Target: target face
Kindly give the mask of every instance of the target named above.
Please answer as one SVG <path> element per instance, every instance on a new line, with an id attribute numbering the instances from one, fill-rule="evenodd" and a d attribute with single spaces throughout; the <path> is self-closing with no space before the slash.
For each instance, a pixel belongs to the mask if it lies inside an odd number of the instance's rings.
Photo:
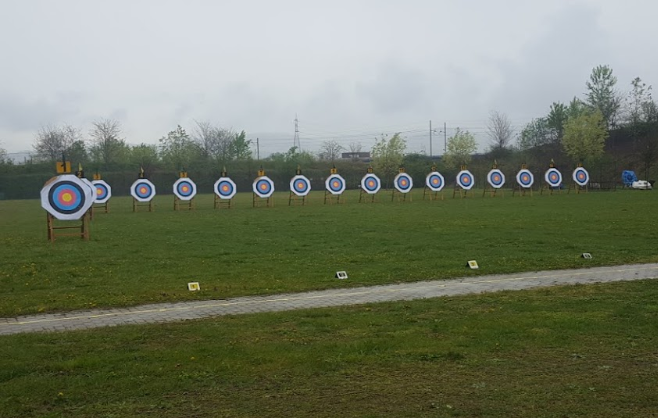
<path id="1" fill-rule="evenodd" d="M 521 187 L 525 188 L 529 188 L 533 185 L 534 181 L 534 179 L 533 175 L 529 170 L 525 169 L 521 169 L 517 174 L 516 178 L 517 182 Z"/>
<path id="2" fill-rule="evenodd" d="M 194 198 L 196 194 L 196 185 L 191 179 L 187 178 L 180 178 L 173 184 L 173 191 L 176 196 L 181 200 L 188 201 Z"/>
<path id="3" fill-rule="evenodd" d="M 301 197 L 305 196 L 309 193 L 311 189 L 311 185 L 309 179 L 302 175 L 297 175 L 291 179 L 290 184 L 290 190 L 296 195 Z"/>
<path id="4" fill-rule="evenodd" d="M 399 173 L 394 179 L 394 187 L 401 193 L 408 193 L 413 187 L 413 180 L 411 176 L 405 173 Z"/>
<path id="5" fill-rule="evenodd" d="M 255 194 L 262 198 L 269 198 L 273 194 L 274 190 L 274 183 L 270 178 L 266 176 L 262 176 L 257 178 L 254 182 L 252 188 Z"/>
<path id="6" fill-rule="evenodd" d="M 470 190 L 474 185 L 474 178 L 471 172 L 467 170 L 463 170 L 458 173 L 458 174 L 456 178 L 456 181 L 458 185 L 462 188 L 466 190 Z"/>
<path id="7" fill-rule="evenodd" d="M 338 174 L 333 174 L 327 178 L 325 182 L 326 190 L 328 190 L 331 194 L 335 195 L 339 195 L 343 193 L 346 187 L 344 178 Z"/>
<path id="8" fill-rule="evenodd" d="M 362 189 L 366 191 L 369 194 L 376 194 L 380 190 L 381 184 L 380 179 L 376 175 L 372 173 L 368 173 L 363 177 L 361 181 L 361 185 Z"/>
<path id="9" fill-rule="evenodd" d="M 95 203 L 106 203 L 110 198 L 112 194 L 111 190 L 111 186 L 102 180 L 93 180 L 92 184 L 95 190 Z"/>
<path id="10" fill-rule="evenodd" d="M 41 190 L 41 203 L 42 207 L 58 220 L 76 220 L 81 218 L 94 203 L 94 188 L 74 175 L 68 174 L 58 176 L 48 181 Z"/>
<path id="11" fill-rule="evenodd" d="M 545 173 L 545 182 L 551 187 L 558 187 L 561 185 L 562 181 L 562 176 L 560 172 L 555 168 L 549 168 Z"/>
<path id="12" fill-rule="evenodd" d="M 131 194 L 137 201 L 142 202 L 149 202 L 156 194 L 156 189 L 154 185 L 149 180 L 145 179 L 138 179 L 132 184 L 131 189 Z"/>
<path id="13" fill-rule="evenodd" d="M 444 178 L 440 173 L 435 171 L 428 174 L 426 178 L 426 185 L 431 191 L 436 192 L 441 191 L 445 184 Z"/>
<path id="14" fill-rule="evenodd" d="M 589 181 L 589 174 L 586 169 L 582 167 L 577 167 L 574 171 L 572 176 L 575 183 L 576 182 L 579 186 L 583 187 L 587 185 Z"/>
<path id="15" fill-rule="evenodd" d="M 505 181 L 505 177 L 501 170 L 497 169 L 491 169 L 487 175 L 487 180 L 488 182 L 493 188 L 498 189 L 504 186 Z"/>
<path id="16" fill-rule="evenodd" d="M 214 187 L 215 194 L 222 199 L 232 199 L 234 195 L 235 195 L 237 191 L 235 183 L 231 179 L 227 177 L 221 177 L 215 182 Z"/>

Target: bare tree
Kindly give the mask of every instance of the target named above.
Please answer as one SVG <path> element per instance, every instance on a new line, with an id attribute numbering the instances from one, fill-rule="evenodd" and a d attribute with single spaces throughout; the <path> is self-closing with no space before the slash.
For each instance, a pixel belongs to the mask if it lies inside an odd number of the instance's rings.
<path id="1" fill-rule="evenodd" d="M 37 134 L 35 140 L 33 147 L 37 155 L 38 159 L 49 161 L 58 161 L 65 154 L 69 152 L 72 145 L 77 141 L 81 140 L 81 134 L 77 129 L 69 125 L 65 125 L 61 127 L 52 126 L 42 127 Z"/>
<path id="2" fill-rule="evenodd" d="M 103 119 L 93 122 L 93 127 L 90 133 L 92 145 L 90 151 L 95 161 L 100 162 L 107 166 L 111 164 L 116 163 L 127 157 L 128 152 L 128 148 L 124 140 L 120 138 L 121 132 L 121 127 L 119 122 L 111 119 Z"/>
<path id="3" fill-rule="evenodd" d="M 512 139 L 514 132 L 509 119 L 506 114 L 496 111 L 492 111 L 490 115 L 487 127 L 487 132 L 491 141 L 491 151 L 497 153 L 503 153 L 507 150 Z"/>
<path id="4" fill-rule="evenodd" d="M 358 155 L 362 152 L 362 144 L 359 142 L 351 142 L 349 146 L 349 151 L 351 155 L 352 160 L 355 161 L 359 159 Z"/>
<path id="5" fill-rule="evenodd" d="M 345 148 L 336 141 L 332 140 L 330 141 L 323 141 L 321 145 L 319 154 L 318 155 L 320 159 L 325 160 L 329 160 L 333 161 L 340 157 L 340 152 Z"/>
<path id="6" fill-rule="evenodd" d="M 233 143 L 236 137 L 235 133 L 231 130 L 217 127 L 208 122 L 202 122 L 196 121 L 196 127 L 193 136 L 194 141 L 200 149 L 204 157 L 220 162 L 224 162 L 232 159 L 233 155 Z"/>

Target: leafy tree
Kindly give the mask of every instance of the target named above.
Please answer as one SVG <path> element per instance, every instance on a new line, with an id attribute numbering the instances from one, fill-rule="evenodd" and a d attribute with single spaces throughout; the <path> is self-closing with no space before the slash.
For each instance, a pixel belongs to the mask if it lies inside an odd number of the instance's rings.
<path id="1" fill-rule="evenodd" d="M 519 135 L 518 142 L 519 149 L 525 151 L 551 143 L 553 134 L 552 130 L 547 119 L 548 118 L 537 118 L 539 119 L 534 119 L 525 126 Z"/>
<path id="2" fill-rule="evenodd" d="M 7 152 L 4 148 L 0 146 L 0 164 L 8 164 L 10 160 L 9 160 Z"/>
<path id="3" fill-rule="evenodd" d="M 159 162 L 159 159 L 157 146 L 142 143 L 142 144 L 130 147 L 129 161 L 132 165 L 136 166 L 140 166 L 149 171 L 153 166 Z"/>
<path id="4" fill-rule="evenodd" d="M 46 161 L 58 161 L 62 158 L 62 154 L 68 154 L 74 142 L 81 140 L 81 134 L 77 129 L 69 125 L 65 125 L 61 127 L 50 126 L 41 128 L 37 134 L 33 147 L 37 155 L 37 158 Z"/>
<path id="5" fill-rule="evenodd" d="M 101 164 L 106 168 L 113 164 L 116 164 L 125 160 L 128 154 L 129 148 L 123 139 L 120 138 L 121 132 L 121 127 L 118 121 L 110 119 L 102 119 L 97 121 L 93 122 L 93 127 L 90 133 L 92 146 L 90 148 L 90 154 L 95 162 Z"/>
<path id="6" fill-rule="evenodd" d="M 613 71 L 610 67 L 603 65 L 599 65 L 593 69 L 590 76 L 590 80 L 586 83 L 588 91 L 586 95 L 588 105 L 591 109 L 600 111 L 607 128 L 611 127 L 615 125 L 618 112 L 620 108 L 621 102 L 619 95 L 615 89 L 617 78 L 613 75 Z"/>
<path id="7" fill-rule="evenodd" d="M 240 161 L 248 160 L 252 158 L 252 154 L 251 145 L 252 141 L 246 139 L 246 133 L 243 129 L 239 134 L 235 134 L 230 147 L 230 152 L 233 159 Z"/>
<path id="8" fill-rule="evenodd" d="M 477 149 L 477 143 L 473 135 L 468 131 L 461 131 L 458 127 L 454 135 L 447 140 L 447 150 L 444 159 L 446 167 L 451 167 L 453 168 L 468 164 L 472 160 L 472 155 Z"/>
<path id="9" fill-rule="evenodd" d="M 406 148 L 406 140 L 402 137 L 400 133 L 395 133 L 389 140 L 385 134 L 378 140 L 372 148 L 371 153 L 374 168 L 385 178 L 387 187 L 392 176 L 396 174 L 404 159 L 404 152 Z"/>
<path id="10" fill-rule="evenodd" d="M 201 150 L 197 143 L 193 141 L 184 129 L 178 124 L 176 129 L 168 133 L 167 136 L 160 138 L 160 149 L 163 162 L 170 168 L 177 170 L 189 167 L 191 163 L 197 159 L 201 154 Z"/>
<path id="11" fill-rule="evenodd" d="M 84 140 L 76 140 L 71 146 L 68 153 L 67 158 L 69 160 L 73 163 L 79 163 L 86 164 L 88 161 L 88 154 Z"/>
<path id="12" fill-rule="evenodd" d="M 567 112 L 567 119 L 576 118 L 580 116 L 588 111 L 587 105 L 575 96 L 568 105 Z"/>
<path id="13" fill-rule="evenodd" d="M 319 157 L 322 160 L 329 160 L 333 161 L 340 158 L 340 154 L 344 147 L 340 145 L 337 141 L 333 140 L 329 141 L 323 141 L 320 148 Z"/>
<path id="14" fill-rule="evenodd" d="M 606 127 L 605 120 L 600 111 L 593 111 L 582 115 L 578 117 L 569 119 L 565 126 L 565 132 L 562 142 L 565 152 L 576 161 L 581 162 L 587 159 L 597 157 L 603 154 L 605 141 L 608 136 L 608 131 Z"/>
<path id="15" fill-rule="evenodd" d="M 487 127 L 487 131 L 491 141 L 490 146 L 491 153 L 497 158 L 504 156 L 509 150 L 509 145 L 513 137 L 513 130 L 510 119 L 503 113 L 494 110 L 490 115 Z"/>
<path id="16" fill-rule="evenodd" d="M 553 142 L 560 143 L 564 135 L 564 127 L 569 117 L 568 107 L 562 103 L 555 102 L 551 105 L 547 119 L 546 117 L 547 127 L 554 132 L 553 138 Z"/>

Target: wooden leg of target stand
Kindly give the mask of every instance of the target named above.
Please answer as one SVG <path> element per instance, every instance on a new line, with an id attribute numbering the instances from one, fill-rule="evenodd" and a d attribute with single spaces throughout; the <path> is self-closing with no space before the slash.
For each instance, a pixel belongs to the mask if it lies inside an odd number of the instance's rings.
<path id="1" fill-rule="evenodd" d="M 50 242 L 54 242 L 54 236 L 53 223 L 53 219 L 52 215 L 49 214 L 51 213 L 47 213 L 47 231 L 48 239 Z"/>
<path id="2" fill-rule="evenodd" d="M 90 240 L 89 239 L 89 215 L 88 217 L 86 213 L 82 218 L 81 221 L 81 238 L 86 241 Z"/>

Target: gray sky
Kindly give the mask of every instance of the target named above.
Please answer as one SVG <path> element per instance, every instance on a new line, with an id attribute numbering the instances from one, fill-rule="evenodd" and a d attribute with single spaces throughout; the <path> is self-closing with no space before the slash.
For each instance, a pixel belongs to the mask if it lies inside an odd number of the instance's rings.
<path id="1" fill-rule="evenodd" d="M 649 0 L 457 1 L 410 0 L 254 1 L 149 0 L 77 1 L 3 0 L 0 4 L 0 144 L 11 153 L 31 149 L 38 128 L 53 124 L 71 124 L 88 134 L 92 121 L 106 117 L 120 121 L 127 143 L 154 143 L 179 123 L 191 133 L 196 119 L 247 132 L 247 138 L 261 137 L 261 156 L 288 149 L 293 145 L 294 119 L 298 114 L 302 149 L 316 151 L 323 140 L 336 139 L 342 143 L 361 142 L 368 151 L 378 133 L 406 132 L 408 150 L 429 152 L 428 125 L 430 118 L 439 132 L 447 122 L 449 136 L 457 126 L 477 134 L 481 151 L 486 147 L 485 127 L 491 110 L 506 113 L 518 130 L 532 118 L 545 115 L 552 101 L 568 101 L 575 95 L 582 97 L 591 69 L 600 64 L 610 65 L 618 79 L 618 89 L 626 92 L 637 75 L 648 84 L 657 84 L 658 3 Z M 443 133 L 435 133 L 434 154 L 443 154 Z"/>

